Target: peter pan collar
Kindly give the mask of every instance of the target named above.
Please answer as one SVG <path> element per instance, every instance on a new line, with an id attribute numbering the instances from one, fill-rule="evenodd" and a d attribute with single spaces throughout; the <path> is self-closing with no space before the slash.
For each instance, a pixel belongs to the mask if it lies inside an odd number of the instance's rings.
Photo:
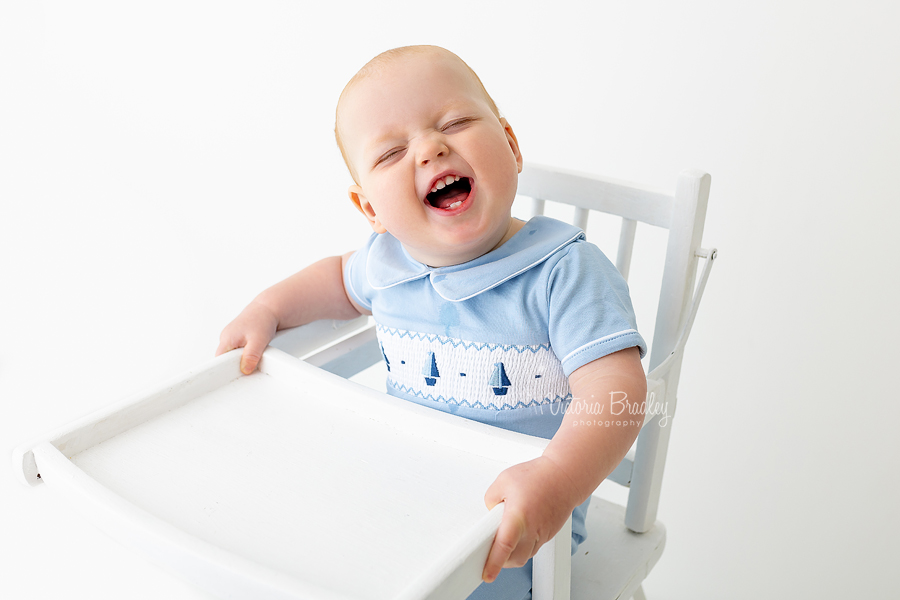
<path id="1" fill-rule="evenodd" d="M 450 301 L 466 300 L 492 288 L 543 262 L 563 246 L 585 237 L 581 229 L 560 221 L 542 216 L 536 216 L 531 219 L 512 237 L 500 247 L 471 261 L 457 265 L 433 268 L 413 259 L 398 240 L 388 233 L 379 234 L 373 242 L 367 257 L 366 274 L 370 285 L 375 289 L 381 290 L 429 276 L 431 284 L 440 296 Z"/>

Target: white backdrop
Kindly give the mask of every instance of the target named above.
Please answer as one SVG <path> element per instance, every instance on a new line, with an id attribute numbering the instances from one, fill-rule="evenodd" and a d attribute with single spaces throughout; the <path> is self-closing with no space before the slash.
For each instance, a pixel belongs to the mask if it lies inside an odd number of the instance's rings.
<path id="1" fill-rule="evenodd" d="M 1 0 L 0 22 L 0 444 L 7 455 L 21 442 L 209 359 L 221 329 L 257 292 L 320 257 L 355 248 L 368 232 L 345 196 L 348 180 L 332 137 L 334 103 L 345 81 L 370 57 L 390 47 L 414 43 L 442 44 L 474 67 L 517 132 L 526 159 L 672 188 L 679 170 L 695 166 L 713 174 L 705 244 L 719 246 L 720 256 L 687 351 L 660 510 L 670 536 L 662 559 L 644 586 L 650 598 L 888 597 L 896 587 L 887 575 L 900 557 L 898 406 L 890 367 L 898 357 L 897 287 L 900 143 L 900 5 L 892 2 L 527 2 L 343 2 L 322 6 L 298 2 Z M 44 486 L 26 489 L 0 470 L 0 597 L 203 598 L 203 594 L 123 549 L 59 505 Z"/>

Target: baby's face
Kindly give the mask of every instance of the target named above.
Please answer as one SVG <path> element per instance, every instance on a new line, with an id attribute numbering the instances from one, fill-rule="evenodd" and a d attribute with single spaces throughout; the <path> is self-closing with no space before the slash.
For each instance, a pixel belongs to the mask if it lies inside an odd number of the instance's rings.
<path id="1" fill-rule="evenodd" d="M 345 94 L 339 110 L 339 126 L 347 158 L 355 170 L 357 185 L 350 187 L 350 196 L 378 233 L 388 231 L 399 240 L 414 259 L 434 267 L 469 261 L 495 248 L 510 228 L 510 209 L 515 196 L 522 159 L 511 127 L 493 113 L 478 82 L 454 56 L 437 53 L 410 55 L 357 82 Z"/>

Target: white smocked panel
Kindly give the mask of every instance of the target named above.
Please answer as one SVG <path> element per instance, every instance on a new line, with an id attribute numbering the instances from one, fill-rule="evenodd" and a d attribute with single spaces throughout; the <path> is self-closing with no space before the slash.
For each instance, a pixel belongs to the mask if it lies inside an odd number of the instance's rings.
<path id="1" fill-rule="evenodd" d="M 505 410 L 549 404 L 570 399 L 569 385 L 559 360 L 548 344 L 533 346 L 495 344 L 473 342 L 442 336 L 386 327 L 377 325 L 377 337 L 388 368 L 387 384 L 398 391 L 425 399 L 473 408 Z"/>

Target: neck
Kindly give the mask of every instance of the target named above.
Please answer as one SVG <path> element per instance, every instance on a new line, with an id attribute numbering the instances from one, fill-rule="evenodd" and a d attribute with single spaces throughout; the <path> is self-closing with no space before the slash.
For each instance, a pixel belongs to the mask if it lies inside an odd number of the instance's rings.
<path id="1" fill-rule="evenodd" d="M 407 248 L 407 250 L 413 258 L 433 268 L 448 266 L 465 263 L 480 257 L 500 247 L 516 234 L 524 225 L 523 221 L 510 217 L 505 230 L 502 236 L 498 242 L 490 248 L 473 256 L 463 256 L 453 257 L 443 256 L 419 257 Z M 426 257 L 426 261 L 421 259 Z"/>
<path id="2" fill-rule="evenodd" d="M 495 250 L 504 244 L 511 238 L 524 226 L 524 222 L 516 218 L 510 217 L 508 226 L 506 232 L 499 242 L 489 251 Z"/>

